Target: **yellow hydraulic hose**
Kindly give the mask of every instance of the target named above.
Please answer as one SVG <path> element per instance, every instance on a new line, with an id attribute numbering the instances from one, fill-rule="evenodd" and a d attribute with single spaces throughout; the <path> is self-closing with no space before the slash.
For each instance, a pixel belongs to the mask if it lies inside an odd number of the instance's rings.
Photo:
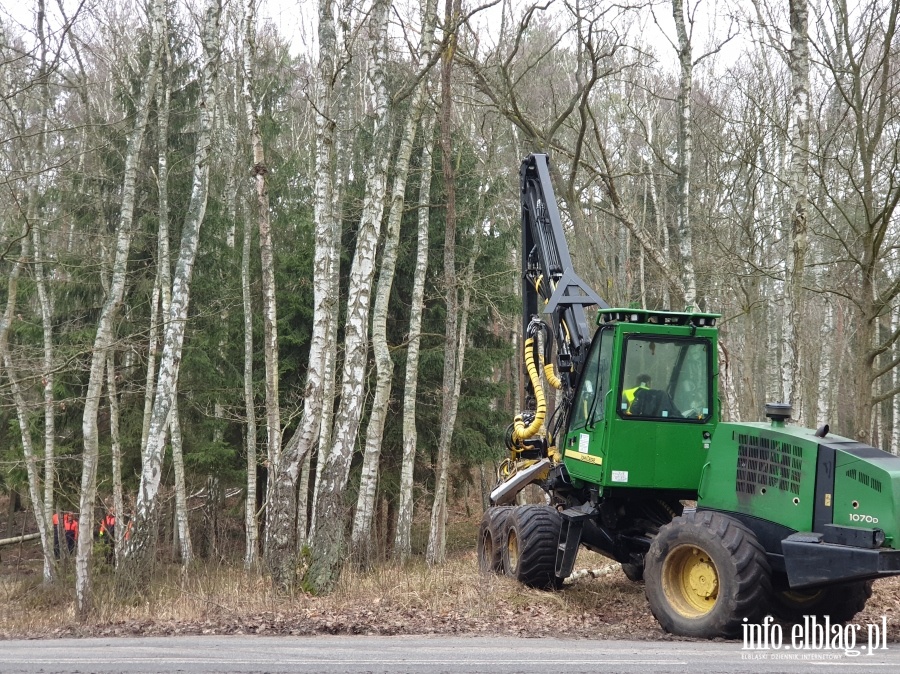
<path id="1" fill-rule="evenodd" d="M 543 389 L 535 362 L 533 351 L 534 338 L 530 337 L 525 340 L 524 351 L 526 368 L 535 393 L 536 403 L 535 415 L 531 424 L 526 426 L 521 415 L 517 415 L 514 421 L 514 428 L 512 436 L 513 443 L 516 444 L 535 435 L 540 429 L 543 424 L 546 411 L 546 406 Z"/>
<path id="2" fill-rule="evenodd" d="M 548 382 L 555 390 L 562 390 L 562 381 L 556 374 L 555 369 L 552 363 L 548 363 L 543 366 L 545 376 Z"/>

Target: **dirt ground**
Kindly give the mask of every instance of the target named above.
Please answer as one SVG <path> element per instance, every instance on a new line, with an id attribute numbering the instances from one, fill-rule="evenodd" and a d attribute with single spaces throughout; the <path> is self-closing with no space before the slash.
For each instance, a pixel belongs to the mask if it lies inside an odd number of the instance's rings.
<path id="1" fill-rule="evenodd" d="M 239 563 L 201 561 L 186 571 L 176 564 L 163 564 L 139 594 L 121 594 L 113 571 L 100 560 L 95 564 L 94 585 L 95 607 L 87 619 L 79 620 L 75 613 L 72 563 L 62 564 L 62 581 L 49 588 L 41 583 L 41 555 L 37 541 L 0 548 L 0 639 L 85 636 L 212 634 L 310 635 L 315 634 L 451 634 L 537 636 L 615 639 L 673 639 L 662 631 L 647 606 L 642 584 L 629 581 L 616 564 L 594 553 L 580 553 L 575 573 L 560 592 L 534 591 L 504 577 L 478 574 L 474 543 L 478 520 L 462 511 L 453 514 L 448 541 L 448 561 L 440 567 L 430 568 L 418 560 L 404 566 L 384 562 L 366 570 L 346 569 L 334 593 L 319 598 L 302 593 L 287 597 L 274 592 L 263 574 L 245 572 Z M 873 598 L 855 620 L 858 624 L 879 622 L 886 615 L 892 640 L 900 639 L 900 577 L 876 581 Z M 23 513 L 17 513 L 13 528 L 25 525 Z M 5 521 L 0 523 L 0 534 L 6 535 Z"/>

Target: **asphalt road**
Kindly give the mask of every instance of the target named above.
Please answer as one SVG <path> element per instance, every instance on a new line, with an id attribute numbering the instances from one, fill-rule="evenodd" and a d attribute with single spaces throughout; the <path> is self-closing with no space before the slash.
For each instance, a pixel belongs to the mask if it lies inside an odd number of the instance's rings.
<path id="1" fill-rule="evenodd" d="M 245 674 L 297 672 L 348 673 L 495 674 L 564 672 L 568 674 L 611 672 L 636 673 L 744 673 L 781 672 L 793 674 L 833 672 L 842 674 L 900 671 L 900 642 L 869 655 L 848 656 L 839 651 L 745 651 L 740 642 L 660 642 L 529 639 L 494 637 L 243 637 L 193 637 L 0 641 L 0 670 L 3 674 L 170 673 L 200 674 L 225 672 Z"/>

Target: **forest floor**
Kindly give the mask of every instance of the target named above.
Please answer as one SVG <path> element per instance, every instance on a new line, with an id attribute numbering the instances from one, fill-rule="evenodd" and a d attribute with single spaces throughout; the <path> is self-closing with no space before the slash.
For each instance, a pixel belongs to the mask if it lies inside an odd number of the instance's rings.
<path id="1" fill-rule="evenodd" d="M 450 522 L 447 563 L 431 569 L 419 559 L 405 565 L 382 562 L 367 570 L 346 569 L 332 595 L 317 597 L 302 593 L 289 596 L 276 594 L 263 575 L 245 572 L 240 563 L 200 561 L 186 571 L 176 564 L 161 565 L 139 595 L 121 596 L 111 569 L 98 559 L 94 580 L 95 610 L 84 622 L 76 618 L 71 563 L 63 567 L 63 581 L 48 588 L 41 583 L 40 550 L 35 542 L 0 548 L 0 639 L 87 636 L 218 634 L 310 635 L 315 634 L 450 634 L 573 637 L 611 639 L 668 639 L 649 611 L 642 584 L 628 581 L 618 565 L 596 554 L 581 552 L 575 569 L 583 569 L 558 592 L 532 590 L 504 577 L 479 574 L 474 547 L 478 519 L 463 515 Z M 900 577 L 875 582 L 875 594 L 855 623 L 879 622 L 886 615 L 895 637 L 900 619 Z"/>

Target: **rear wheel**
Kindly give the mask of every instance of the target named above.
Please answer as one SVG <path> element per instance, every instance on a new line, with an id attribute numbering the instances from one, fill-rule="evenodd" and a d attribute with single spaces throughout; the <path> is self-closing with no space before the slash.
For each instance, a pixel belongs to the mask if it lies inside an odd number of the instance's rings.
<path id="1" fill-rule="evenodd" d="M 652 612 L 665 631 L 678 635 L 707 638 L 734 636 L 739 633 L 744 617 L 753 622 L 764 613 L 771 590 L 770 571 L 764 551 L 753 533 L 738 521 L 719 513 L 704 511 L 677 517 L 669 524 L 661 528 L 645 558 L 644 580 L 646 593 Z"/>
<path id="2" fill-rule="evenodd" d="M 802 621 L 805 615 L 819 617 L 830 616 L 832 623 L 847 623 L 858 613 L 864 609 L 866 603 L 872 594 L 872 581 L 854 581 L 812 590 L 787 590 L 773 593 L 772 608 L 774 614 L 785 621 L 794 623 Z"/>
<path id="3" fill-rule="evenodd" d="M 562 579 L 556 577 L 555 572 L 556 555 L 561 526 L 561 516 L 552 506 L 527 505 L 514 508 L 509 519 L 502 552 L 503 567 L 507 575 L 528 586 L 543 589 L 559 589 L 562 585 Z"/>
<path id="4" fill-rule="evenodd" d="M 502 557 L 503 537 L 512 506 L 494 506 L 484 512 L 479 529 L 477 547 L 477 554 L 479 565 L 479 570 L 483 573 L 500 573 L 502 569 Z"/>

